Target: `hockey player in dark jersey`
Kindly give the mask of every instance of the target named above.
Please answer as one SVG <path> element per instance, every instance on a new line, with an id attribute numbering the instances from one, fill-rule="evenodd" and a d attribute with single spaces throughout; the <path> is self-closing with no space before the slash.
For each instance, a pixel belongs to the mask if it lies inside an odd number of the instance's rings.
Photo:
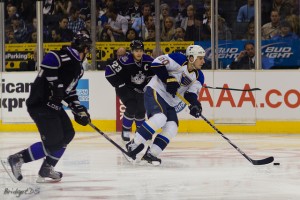
<path id="1" fill-rule="evenodd" d="M 54 171 L 54 167 L 62 156 L 67 146 L 73 139 L 75 132 L 69 117 L 62 106 L 62 101 L 66 102 L 73 113 L 76 122 L 84 126 L 90 122 L 90 116 L 86 108 L 80 104 L 76 92 L 76 88 L 79 80 L 83 74 L 83 70 L 81 62 L 89 51 L 91 43 L 90 37 L 85 34 L 79 33 L 74 36 L 71 46 L 65 47 L 58 51 L 50 51 L 45 55 L 41 64 L 41 68 L 36 78 L 31 87 L 30 95 L 26 102 L 28 112 L 36 124 L 40 134 L 42 141 L 32 144 L 30 147 L 8 157 L 8 162 L 15 178 L 20 181 L 23 177 L 21 171 L 22 164 L 43 158 L 45 158 L 39 172 L 39 176 L 36 182 L 55 182 L 60 181 L 63 176 L 61 172 Z"/>
<path id="2" fill-rule="evenodd" d="M 131 49 L 131 53 L 127 55 L 123 56 L 115 61 L 111 65 L 107 65 L 105 72 L 105 76 L 112 86 L 116 88 L 116 93 L 126 107 L 122 123 L 122 139 L 125 141 L 129 141 L 133 121 L 135 121 L 136 126 L 138 129 L 145 119 L 144 96 L 144 88 L 149 81 L 153 74 L 150 70 L 150 66 L 153 60 L 152 57 L 144 53 L 144 46 L 142 42 L 138 40 L 133 40 L 130 45 Z"/>

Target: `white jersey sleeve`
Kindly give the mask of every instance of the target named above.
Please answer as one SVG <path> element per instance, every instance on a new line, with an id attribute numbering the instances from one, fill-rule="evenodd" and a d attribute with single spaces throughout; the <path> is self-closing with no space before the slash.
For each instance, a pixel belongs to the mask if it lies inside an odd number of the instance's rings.
<path id="1" fill-rule="evenodd" d="M 156 58 L 153 62 L 154 65 L 165 65 L 169 75 L 175 77 L 180 85 L 180 88 L 178 89 L 178 93 L 183 96 L 186 91 L 193 92 L 198 96 L 200 90 L 202 86 L 199 80 L 198 81 L 199 76 L 199 72 L 196 70 L 189 72 L 187 68 L 187 59 L 183 54 L 179 53 L 174 53 L 170 54 L 162 55 Z M 181 99 L 176 96 L 174 97 L 166 91 L 166 84 L 159 79 L 156 74 L 147 85 L 156 91 L 169 105 L 174 107 L 181 103 Z"/>

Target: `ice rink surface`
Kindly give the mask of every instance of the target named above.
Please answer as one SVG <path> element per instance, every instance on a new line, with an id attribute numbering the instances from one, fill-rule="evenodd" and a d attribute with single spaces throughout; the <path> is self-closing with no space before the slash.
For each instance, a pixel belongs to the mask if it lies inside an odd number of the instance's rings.
<path id="1" fill-rule="evenodd" d="M 141 200 L 156 199 L 163 200 L 167 199 L 174 200 L 181 199 L 186 200 L 191 199 L 200 200 L 300 200 L 300 134 L 225 134 L 231 141 L 245 152 L 251 159 L 261 159 L 274 155 L 275 161 L 282 163 L 278 167 L 272 164 L 261 166 L 254 166 L 217 133 L 201 134 L 190 134 L 182 133 L 178 134 L 161 156 L 162 164 L 158 167 L 128 163 L 118 149 L 97 132 L 77 133 L 74 139 L 55 169 L 62 172 L 64 176 L 61 182 L 49 184 L 36 184 L 36 179 L 42 160 L 35 161 L 23 165 L 22 170 L 24 176 L 23 181 L 16 183 L 12 181 L 0 164 L 0 199 L 32 199 L 79 200 L 100 199 Z M 8 155 L 26 148 L 33 143 L 39 141 L 39 133 L 21 133 L 0 133 L 0 158 L 5 160 Z M 108 135 L 119 144 L 123 146 L 119 135 L 115 133 L 108 133 Z"/>

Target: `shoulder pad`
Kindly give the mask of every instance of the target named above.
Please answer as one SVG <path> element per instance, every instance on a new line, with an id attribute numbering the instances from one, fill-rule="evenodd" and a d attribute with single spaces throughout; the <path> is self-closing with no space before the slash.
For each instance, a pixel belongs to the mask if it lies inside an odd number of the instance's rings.
<path id="1" fill-rule="evenodd" d="M 184 54 L 180 53 L 173 53 L 169 54 L 169 57 L 175 61 L 177 63 L 182 66 L 187 60 L 186 56 Z"/>
<path id="2" fill-rule="evenodd" d="M 120 63 L 123 64 L 128 64 L 133 62 L 133 58 L 131 54 L 127 55 L 125 55 L 120 58 L 119 59 Z"/>
<path id="3" fill-rule="evenodd" d="M 46 68 L 57 68 L 61 66 L 60 58 L 59 57 L 56 52 L 52 51 L 49 52 L 45 55 L 41 64 L 41 66 L 45 67 Z"/>
<path id="4" fill-rule="evenodd" d="M 152 62 L 154 59 L 150 56 L 146 54 L 143 54 L 142 58 L 143 62 Z"/>

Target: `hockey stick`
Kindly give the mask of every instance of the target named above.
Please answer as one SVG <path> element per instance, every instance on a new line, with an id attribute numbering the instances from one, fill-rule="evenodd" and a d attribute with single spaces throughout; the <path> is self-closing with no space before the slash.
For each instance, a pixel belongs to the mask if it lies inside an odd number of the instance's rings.
<path id="1" fill-rule="evenodd" d="M 115 142 L 103 132 L 90 122 L 89 125 L 95 130 L 103 136 L 116 147 L 125 155 L 124 157 L 126 158 L 128 162 L 133 162 L 133 160 L 136 160 L 134 159 L 132 154 L 135 154 L 135 152 L 139 152 L 145 147 L 143 146 L 139 146 L 130 153 L 126 151 Z"/>
<path id="2" fill-rule="evenodd" d="M 254 165 L 265 165 L 273 162 L 274 161 L 274 157 L 273 156 L 265 158 L 265 159 L 258 160 L 254 160 L 252 159 L 246 154 L 238 147 L 233 143 L 232 143 L 230 139 L 228 138 L 219 130 L 206 118 L 201 114 L 201 118 L 208 124 L 218 133 L 230 144 L 241 154 L 251 163 Z M 190 105 L 190 103 L 183 97 L 178 93 L 176 94 L 186 105 Z"/>
<path id="3" fill-rule="evenodd" d="M 94 126 L 90 120 L 89 124 L 93 129 L 99 133 L 104 137 L 116 147 L 125 155 L 129 157 L 132 158 L 132 154 L 131 156 L 130 153 L 125 150 L 114 141 L 98 128 L 95 125 Z M 62 101 L 62 104 L 67 107 L 68 107 L 72 110 L 65 101 Z M 140 148 L 136 148 L 136 151 L 140 150 Z M 127 161 L 128 159 L 126 156 Z M 134 151 L 133 152 L 134 154 Z"/>
<path id="4" fill-rule="evenodd" d="M 241 89 L 231 88 L 217 87 L 213 87 L 205 85 L 203 86 L 204 88 L 215 89 L 227 90 L 240 91 L 253 91 L 262 90 L 260 88 L 256 88 L 246 89 Z"/>
<path id="5" fill-rule="evenodd" d="M 114 141 L 103 132 L 90 122 L 89 124 L 92 128 L 103 136 L 116 147 L 124 154 L 130 157 L 131 157 L 127 151 L 126 151 L 121 147 Z"/>

